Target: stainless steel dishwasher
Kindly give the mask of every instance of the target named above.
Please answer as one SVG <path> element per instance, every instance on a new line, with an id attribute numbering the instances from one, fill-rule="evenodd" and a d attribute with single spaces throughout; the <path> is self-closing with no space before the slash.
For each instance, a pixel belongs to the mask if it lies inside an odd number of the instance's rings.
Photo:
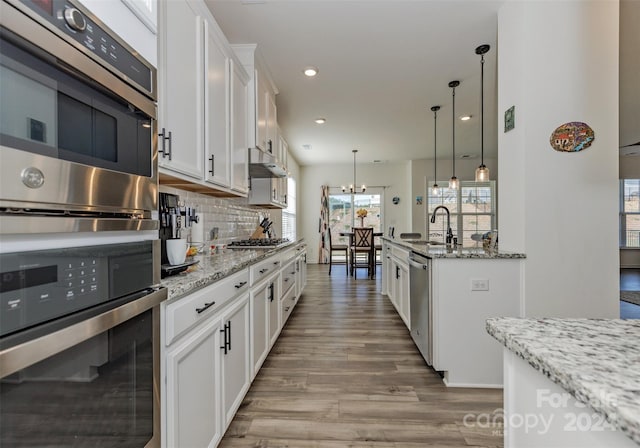
<path id="1" fill-rule="evenodd" d="M 431 294 L 431 259 L 415 253 L 411 252 L 408 260 L 410 267 L 410 307 L 411 335 L 415 343 L 428 365 L 432 365 L 433 349 L 432 351 L 433 337 Z"/>

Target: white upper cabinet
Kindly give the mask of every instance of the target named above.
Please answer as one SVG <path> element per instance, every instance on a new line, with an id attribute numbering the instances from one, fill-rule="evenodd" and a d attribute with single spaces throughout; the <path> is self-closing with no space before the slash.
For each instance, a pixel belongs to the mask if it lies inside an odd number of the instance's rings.
<path id="1" fill-rule="evenodd" d="M 195 179 L 203 179 L 204 144 L 202 102 L 204 86 L 203 77 L 203 19 L 200 5 L 196 2 L 186 0 L 161 2 L 160 11 L 159 90 L 159 125 L 160 135 L 158 143 L 159 153 L 159 166 Z"/>
<path id="2" fill-rule="evenodd" d="M 159 126 L 160 134 L 158 143 L 159 151 L 160 183 L 206 193 L 210 191 L 217 196 L 246 196 L 248 191 L 248 144 L 247 139 L 248 87 L 249 77 L 205 4 L 200 0 L 183 0 L 159 2 Z"/>
<path id="3" fill-rule="evenodd" d="M 239 64 L 231 60 L 231 91 L 232 95 L 231 108 L 231 140 L 232 162 L 232 189 L 246 194 L 248 191 L 248 125 L 247 115 L 248 101 L 248 85 L 249 79 L 245 71 Z"/>
<path id="4" fill-rule="evenodd" d="M 223 45 L 215 34 L 210 23 L 204 21 L 204 27 L 205 81 L 204 85 L 205 153 L 206 157 L 205 180 L 226 187 L 230 187 L 231 169 L 229 123 L 230 125 L 230 60 L 225 53 Z"/>
<path id="5" fill-rule="evenodd" d="M 277 90 L 264 64 L 256 51 L 256 44 L 231 45 L 250 78 L 248 86 L 248 147 L 257 147 L 265 152 L 276 153 L 278 144 L 277 114 L 275 97 Z"/>

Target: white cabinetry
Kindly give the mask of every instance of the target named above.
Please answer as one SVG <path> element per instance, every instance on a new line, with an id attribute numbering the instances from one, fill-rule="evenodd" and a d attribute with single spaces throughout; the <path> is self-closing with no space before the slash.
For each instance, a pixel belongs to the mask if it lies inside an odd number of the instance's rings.
<path id="1" fill-rule="evenodd" d="M 204 69 L 205 73 L 204 84 L 204 139 L 206 163 L 205 174 L 205 181 L 225 187 L 230 187 L 231 166 L 229 125 L 230 121 L 230 60 L 225 53 L 224 48 L 212 27 L 211 23 L 205 20 L 203 23 L 204 27 Z"/>
<path id="2" fill-rule="evenodd" d="M 242 297 L 236 300 L 229 310 L 225 312 L 222 320 L 221 347 L 223 353 L 221 361 L 222 371 L 222 387 L 223 415 L 224 419 L 223 428 L 227 428 L 239 406 L 251 383 L 250 364 L 250 337 L 249 314 L 249 295 L 245 293 Z"/>
<path id="3" fill-rule="evenodd" d="M 203 76 L 203 5 L 193 0 L 160 2 L 159 7 L 160 34 L 159 39 L 159 127 L 162 131 L 159 142 L 159 165 L 161 170 L 166 169 L 172 172 L 196 179 L 203 179 L 204 143 L 202 102 L 204 85 Z"/>
<path id="4" fill-rule="evenodd" d="M 275 314 L 275 322 L 272 315 L 273 303 L 277 304 L 278 300 L 277 291 L 278 274 L 276 274 L 251 289 L 251 320 L 252 360 L 252 379 L 257 374 L 278 334 L 278 329 L 279 322 L 277 308 Z"/>
<path id="5" fill-rule="evenodd" d="M 394 245 L 385 244 L 386 249 L 384 256 L 385 263 L 384 270 L 385 284 L 388 297 L 396 309 L 406 326 L 410 331 L 410 305 L 409 282 L 409 268 L 408 261 L 409 251 L 400 248 Z"/>
<path id="6" fill-rule="evenodd" d="M 160 183 L 204 193 L 214 190 L 216 195 L 247 195 L 247 141 L 246 95 L 249 78 L 233 52 L 228 42 L 204 3 L 198 0 L 165 1 L 159 3 L 159 70 L 159 159 Z M 238 151 L 241 144 L 244 150 Z"/>
<path id="7" fill-rule="evenodd" d="M 220 320 L 213 319 L 195 331 L 166 353 L 166 369 L 167 381 L 166 386 L 167 418 L 166 447 L 215 447 L 223 434 L 219 412 L 221 400 L 220 391 Z"/>
<path id="8" fill-rule="evenodd" d="M 247 111 L 248 103 L 248 78 L 244 69 L 238 62 L 231 60 L 231 94 L 232 98 L 230 102 L 231 106 L 231 136 L 232 184 L 231 186 L 233 190 L 246 194 L 249 186 L 248 179 L 248 149 L 249 147 L 247 139 L 248 131 Z"/>
<path id="9" fill-rule="evenodd" d="M 249 271 L 245 269 L 183 298 L 162 306 L 163 322 L 162 334 L 166 346 L 163 350 L 165 386 L 162 396 L 165 410 L 166 447 L 216 446 L 228 422 L 228 415 L 232 415 L 249 385 L 248 290 Z"/>

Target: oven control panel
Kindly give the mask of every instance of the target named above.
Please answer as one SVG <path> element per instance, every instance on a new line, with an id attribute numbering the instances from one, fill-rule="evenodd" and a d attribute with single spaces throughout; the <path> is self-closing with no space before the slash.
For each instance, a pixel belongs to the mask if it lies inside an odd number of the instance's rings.
<path id="1" fill-rule="evenodd" d="M 152 88 L 153 81 L 152 69 L 144 63 L 116 39 L 115 34 L 109 30 L 103 25 L 99 25 L 89 12 L 80 5 L 68 0 L 14 0 L 29 8 L 35 14 L 34 18 L 55 28 L 56 32 L 80 44 L 84 51 L 96 56 L 110 67 L 114 68 L 138 85 L 149 95 L 153 95 Z"/>
<path id="2" fill-rule="evenodd" d="M 151 241 L 142 242 L 17 253 L 0 254 L 0 337 L 63 316 L 142 290 L 150 286 L 153 280 L 153 258 Z"/>

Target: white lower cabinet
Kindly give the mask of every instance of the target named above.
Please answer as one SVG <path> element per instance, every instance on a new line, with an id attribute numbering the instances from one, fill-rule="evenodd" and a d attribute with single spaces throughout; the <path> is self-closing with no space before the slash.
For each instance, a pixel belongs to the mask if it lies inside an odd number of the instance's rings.
<path id="1" fill-rule="evenodd" d="M 383 276 L 384 276 L 384 286 L 389 299 L 396 309 L 406 326 L 410 331 L 410 308 L 409 279 L 409 268 L 408 261 L 409 251 L 401 249 L 395 246 L 391 247 L 389 244 L 385 244 Z"/>
<path id="2" fill-rule="evenodd" d="M 297 283 L 303 274 L 295 267 L 306 266 L 301 257 L 290 259 L 293 252 L 286 254 L 284 267 L 280 269 L 281 255 L 275 255 L 184 297 L 161 306 L 162 317 L 161 336 L 164 343 L 162 349 L 162 369 L 164 380 L 162 388 L 163 427 L 162 448 L 213 447 L 217 446 L 245 396 L 254 378 L 280 333 L 282 326 L 291 313 L 297 301 Z M 282 276 L 288 279 L 286 290 L 282 286 Z"/>
<path id="3" fill-rule="evenodd" d="M 222 436 L 222 420 L 220 416 L 221 403 L 220 388 L 220 338 L 221 322 L 218 318 L 211 320 L 170 349 L 166 353 L 166 401 L 167 405 L 166 418 L 167 423 L 166 440 L 163 445 L 167 447 L 215 447 Z"/>
<path id="4" fill-rule="evenodd" d="M 251 335 L 252 347 L 251 351 L 252 357 L 252 378 L 258 372 L 268 353 L 270 347 L 269 332 L 269 301 L 274 289 L 272 280 L 266 280 L 251 289 L 250 295 L 251 313 Z"/>
<path id="5" fill-rule="evenodd" d="M 227 428 L 241 403 L 251 383 L 250 364 L 250 337 L 249 314 L 249 294 L 245 294 L 232 305 L 224 314 L 221 327 L 221 340 L 220 349 L 222 353 L 221 365 L 222 369 L 222 396 L 224 415 L 223 429 Z"/>

